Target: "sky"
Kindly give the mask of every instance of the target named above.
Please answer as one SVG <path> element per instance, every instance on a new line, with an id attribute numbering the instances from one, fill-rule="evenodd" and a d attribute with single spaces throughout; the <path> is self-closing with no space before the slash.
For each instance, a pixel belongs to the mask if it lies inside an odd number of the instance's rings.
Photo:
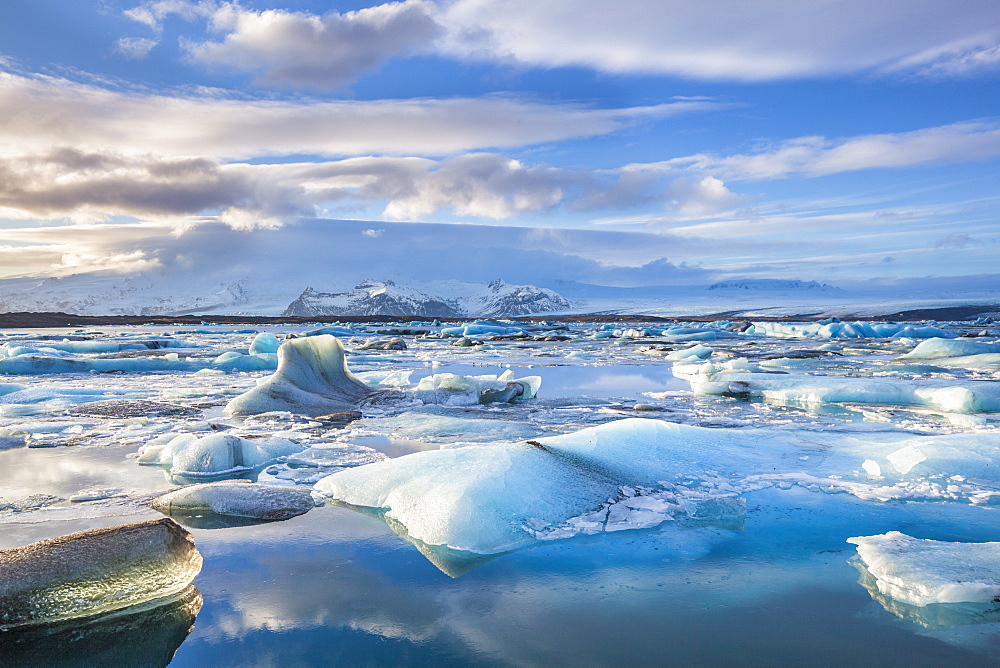
<path id="1" fill-rule="evenodd" d="M 474 262 L 438 261 L 449 253 L 496 251 L 488 264 L 510 282 L 534 273 L 524 263 L 543 262 L 551 277 L 630 285 L 756 277 L 837 281 L 998 273 L 1000 196 L 1000 4 L 992 0 L 771 0 L 753 3 L 734 0 L 409 0 L 379 4 L 360 2 L 169 0 L 6 0 L 0 31 L 0 277 L 210 267 L 213 250 L 260 247 L 308 248 L 311 263 L 325 245 L 329 264 L 390 266 L 382 251 L 419 257 L 429 279 L 472 278 Z"/>

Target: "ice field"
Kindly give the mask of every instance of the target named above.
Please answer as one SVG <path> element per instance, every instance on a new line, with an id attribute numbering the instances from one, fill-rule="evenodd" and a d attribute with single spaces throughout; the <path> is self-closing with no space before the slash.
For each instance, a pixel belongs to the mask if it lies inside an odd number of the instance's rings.
<path id="1" fill-rule="evenodd" d="M 81 616 L 52 604 L 50 622 L 0 631 L 0 664 L 145 665 L 619 665 L 996 665 L 1000 636 L 1000 326 L 991 322 L 849 323 L 833 319 L 817 323 L 733 322 L 654 324 L 472 322 L 259 327 L 228 326 L 5 330 L 0 345 L 0 550 L 87 530 L 171 516 L 188 530 L 204 561 L 191 587 L 110 614 Z"/>

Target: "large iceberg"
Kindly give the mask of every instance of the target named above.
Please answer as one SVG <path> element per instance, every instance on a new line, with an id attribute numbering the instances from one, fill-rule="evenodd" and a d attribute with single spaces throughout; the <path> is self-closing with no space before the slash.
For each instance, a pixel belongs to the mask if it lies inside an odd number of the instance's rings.
<path id="1" fill-rule="evenodd" d="M 316 485 L 317 491 L 346 504 L 385 510 L 388 518 L 402 525 L 410 537 L 430 545 L 483 554 L 494 554 L 523 547 L 542 539 L 567 537 L 574 534 L 573 518 L 586 516 L 609 502 L 623 501 L 643 511 L 638 526 L 650 526 L 650 513 L 657 514 L 657 524 L 686 509 L 674 502 L 644 504 L 636 500 L 637 488 L 673 492 L 673 484 L 698 478 L 696 498 L 733 496 L 729 487 L 718 487 L 709 471 L 726 458 L 730 469 L 760 473 L 770 469 L 764 445 L 773 434 L 727 432 L 638 418 L 618 421 L 573 433 L 517 443 L 474 446 L 420 452 L 327 476 Z M 589 533 L 586 519 L 576 524 L 575 533 Z"/>
<path id="2" fill-rule="evenodd" d="M 409 537 L 430 545 L 483 554 L 494 554 L 523 547 L 537 541 L 619 529 L 650 527 L 664 521 L 686 518 L 715 518 L 725 525 L 738 523 L 741 503 L 732 497 L 771 486 L 786 488 L 796 485 L 815 492 L 847 493 L 868 501 L 954 501 L 989 507 L 1000 502 L 1000 446 L 988 435 L 917 436 L 888 432 L 851 435 L 805 431 L 705 428 L 632 417 L 563 435 L 512 443 L 498 443 L 419 452 L 330 475 L 315 484 L 319 492 L 342 503 L 385 511 L 386 519 L 401 526 Z"/>
<path id="3" fill-rule="evenodd" d="M 343 347 L 333 335 L 319 335 L 286 341 L 278 350 L 278 366 L 276 372 L 256 387 L 230 401 L 225 410 L 230 415 L 242 415 L 278 411 L 289 411 L 299 414 L 313 416 L 354 409 L 364 400 L 369 398 L 377 392 L 358 379 L 347 369 Z"/>
<path id="4" fill-rule="evenodd" d="M 886 596 L 916 606 L 938 603 L 996 603 L 1000 594 L 1000 542 L 974 543 L 949 542 L 915 538 L 897 531 L 891 531 L 886 534 L 851 538 L 846 541 L 857 546 L 858 557 L 877 582 L 878 590 Z"/>

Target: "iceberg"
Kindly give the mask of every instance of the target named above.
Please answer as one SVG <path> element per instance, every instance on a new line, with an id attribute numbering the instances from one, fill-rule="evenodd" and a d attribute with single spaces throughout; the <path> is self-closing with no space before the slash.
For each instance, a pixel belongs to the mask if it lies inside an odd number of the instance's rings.
<path id="1" fill-rule="evenodd" d="M 683 364 L 672 367 L 674 375 L 687 380 L 696 394 L 744 397 L 757 397 L 778 403 L 812 405 L 827 403 L 866 403 L 896 405 L 924 406 L 952 413 L 974 413 L 1000 410 L 1000 384 L 990 381 L 926 379 L 912 380 L 889 378 L 823 376 L 777 373 L 754 368 L 743 359 L 720 364 Z"/>
<path id="2" fill-rule="evenodd" d="M 178 435 L 174 434 L 161 435 L 139 449 L 137 464 L 164 466 L 172 476 L 195 477 L 237 473 L 261 467 L 276 461 L 280 458 L 303 450 L 304 446 L 283 438 L 271 437 L 250 440 L 229 434 L 214 434 L 200 438 L 190 433 Z"/>
<path id="3" fill-rule="evenodd" d="M 947 338 L 951 336 L 948 332 L 940 328 L 927 325 L 916 325 L 904 323 L 872 322 L 861 322 L 847 323 L 835 321 L 810 323 L 756 322 L 742 333 L 747 336 L 756 336 L 790 338 L 847 339 L 874 338 Z"/>
<path id="4" fill-rule="evenodd" d="M 643 507 L 637 522 L 620 524 L 618 528 L 650 527 L 650 513 L 656 514 L 656 525 L 679 512 L 688 514 L 673 485 L 678 480 L 698 487 L 697 499 L 734 496 L 729 486 L 717 490 L 710 481 L 717 477 L 709 471 L 725 464 L 731 470 L 764 472 L 771 469 L 764 446 L 775 434 L 741 433 L 736 430 L 714 430 L 634 417 L 586 429 L 579 432 L 517 443 L 471 446 L 420 452 L 329 475 L 314 486 L 322 494 L 349 505 L 384 510 L 386 518 L 400 524 L 409 536 L 428 545 L 481 554 L 493 554 L 518 549 L 544 539 L 564 538 L 592 530 L 584 519 L 574 525 L 572 520 L 599 510 L 610 501 L 635 500 L 637 487 L 671 493 L 671 501 Z"/>
<path id="5" fill-rule="evenodd" d="M 663 521 L 702 518 L 730 526 L 739 522 L 739 494 L 774 486 L 785 489 L 796 485 L 817 493 L 847 493 L 866 501 L 956 501 L 983 507 L 1000 503 L 1000 447 L 990 435 L 917 436 L 888 432 L 852 435 L 807 431 L 704 428 L 645 418 L 628 418 L 566 434 L 512 443 L 492 443 L 418 452 L 330 475 L 315 484 L 316 491 L 341 503 L 375 510 L 404 529 L 407 536 L 425 544 L 481 554 L 497 554 L 545 540 L 629 528 L 647 528 Z"/>
<path id="6" fill-rule="evenodd" d="M 858 556 L 867 570 L 876 580 L 878 591 L 890 598 L 915 606 L 924 606 L 937 603 L 996 603 L 1000 593 L 1000 542 L 974 543 L 949 542 L 915 538 L 897 531 L 891 531 L 884 534 L 849 538 L 847 542 L 856 545 Z"/>
<path id="7" fill-rule="evenodd" d="M 181 515 L 199 512 L 207 512 L 223 515 L 250 518 L 269 521 L 284 520 L 306 513 L 315 506 L 310 490 L 297 487 L 257 484 L 246 480 L 225 480 L 187 486 L 157 497 L 150 502 L 151 507 L 167 515 Z"/>
<path id="8" fill-rule="evenodd" d="M 318 335 L 286 341 L 278 350 L 278 366 L 276 372 L 256 387 L 230 401 L 224 410 L 230 415 L 243 415 L 277 411 L 286 411 L 311 416 L 356 409 L 361 402 L 372 397 L 377 391 L 356 378 L 347 368 L 342 345 L 333 335 Z"/>
<path id="9" fill-rule="evenodd" d="M 535 398 L 541 384 L 541 377 L 531 376 L 515 379 L 512 371 L 508 370 L 498 376 L 485 375 L 477 376 L 463 376 L 449 373 L 437 374 L 421 378 L 413 392 L 415 398 L 426 403 L 453 406 L 466 406 L 493 403 L 511 403 L 517 401 L 525 401 Z"/>
<path id="10" fill-rule="evenodd" d="M 186 589 L 201 570 L 202 559 L 190 534 L 170 518 L 154 520 L 80 532 L 0 551 L 0 629 L 52 622 L 98 614 L 177 594 Z"/>

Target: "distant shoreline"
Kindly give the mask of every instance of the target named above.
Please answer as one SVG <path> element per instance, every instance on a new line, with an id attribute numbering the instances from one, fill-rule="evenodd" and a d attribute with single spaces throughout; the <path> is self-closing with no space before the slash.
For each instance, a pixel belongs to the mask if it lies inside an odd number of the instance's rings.
<path id="1" fill-rule="evenodd" d="M 86 316 L 59 312 L 11 312 L 0 314 L 0 328 L 54 328 L 114 325 L 263 325 L 347 322 L 358 323 L 407 323 L 415 321 L 425 322 L 433 319 L 421 316 L 320 316 L 298 317 L 205 314 L 131 316 L 125 315 Z M 782 322 L 816 321 L 830 316 L 816 312 L 780 316 L 746 315 L 746 311 L 729 311 L 693 316 L 655 316 L 651 315 L 595 313 L 590 314 L 521 316 L 499 319 L 516 322 L 549 321 L 562 323 L 583 322 L 632 323 L 655 322 L 708 322 L 718 320 L 748 320 Z M 868 321 L 892 320 L 896 321 L 935 320 L 953 321 L 972 320 L 980 316 L 1000 314 L 1000 304 L 973 304 L 969 305 L 912 309 L 883 314 L 842 314 L 841 319 Z M 467 322 L 477 318 L 437 318 L 441 322 Z"/>

